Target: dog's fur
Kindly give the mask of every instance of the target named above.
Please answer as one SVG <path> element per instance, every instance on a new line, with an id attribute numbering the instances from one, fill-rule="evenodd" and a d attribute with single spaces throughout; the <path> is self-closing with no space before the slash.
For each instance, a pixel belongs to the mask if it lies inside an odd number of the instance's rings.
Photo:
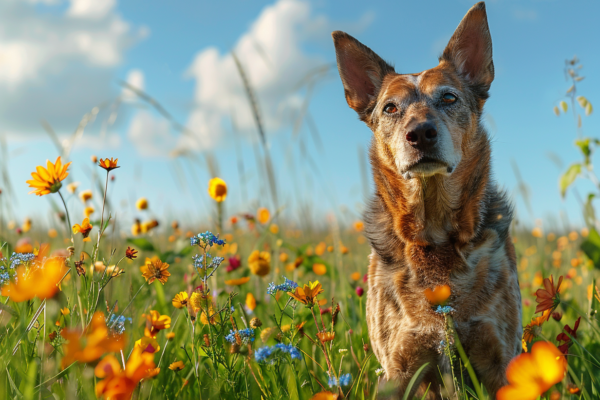
<path id="1" fill-rule="evenodd" d="M 394 69 L 371 50 L 346 33 L 337 31 L 333 35 L 339 70 L 348 103 L 373 132 L 370 156 L 376 190 L 365 215 L 366 233 L 372 248 L 368 277 L 367 319 L 372 348 L 388 378 L 398 381 L 402 394 L 416 370 L 428 361 L 430 367 L 419 377 L 418 391 L 422 393 L 431 382 L 427 398 L 438 399 L 441 395 L 438 365 L 444 374 L 451 371 L 439 351 L 440 342 L 444 339 L 444 317 L 433 311 L 424 294 L 425 289 L 447 284 L 452 292 L 449 302 L 458 335 L 478 376 L 492 395 L 506 383 L 505 370 L 510 360 L 521 352 L 521 302 L 514 249 L 509 233 L 512 207 L 491 177 L 489 138 L 481 123 L 482 112 L 494 74 L 491 40 L 484 3 L 478 3 L 469 10 L 451 38 L 436 67 L 417 74 L 396 74 Z M 434 148 L 424 150 L 407 138 L 421 124 L 428 124 L 438 132 Z M 442 99 L 449 92 L 456 100 L 448 105 Z"/>

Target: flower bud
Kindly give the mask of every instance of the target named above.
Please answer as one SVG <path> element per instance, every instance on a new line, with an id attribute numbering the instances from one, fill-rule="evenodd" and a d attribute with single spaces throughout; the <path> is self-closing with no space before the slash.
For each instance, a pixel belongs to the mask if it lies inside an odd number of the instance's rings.
<path id="1" fill-rule="evenodd" d="M 262 321 L 259 318 L 255 317 L 251 319 L 250 323 L 250 327 L 254 329 L 256 329 L 262 326 L 263 325 Z"/>

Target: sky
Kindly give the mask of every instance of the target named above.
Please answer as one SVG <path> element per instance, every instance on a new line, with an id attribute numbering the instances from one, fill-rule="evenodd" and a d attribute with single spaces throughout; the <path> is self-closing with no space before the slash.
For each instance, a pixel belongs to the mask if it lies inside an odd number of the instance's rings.
<path id="1" fill-rule="evenodd" d="M 264 1 L 52 0 L 5 0 L 0 3 L 0 183 L 3 219 L 20 221 L 27 216 L 51 223 L 50 209 L 60 198 L 30 196 L 26 181 L 35 167 L 62 154 L 71 162 L 69 182 L 80 182 L 79 189 L 96 189 L 104 183 L 102 172 L 90 162 L 90 157 L 118 157 L 121 168 L 114 171 L 107 194 L 127 225 L 134 217 L 203 222 L 212 216 L 214 206 L 207 194 L 207 180 L 216 174 L 228 183 L 227 214 L 254 212 L 259 205 L 274 208 L 264 170 L 265 147 L 270 155 L 282 214 L 291 219 L 320 218 L 331 211 L 349 220 L 359 219 L 366 195 L 373 190 L 366 153 L 372 134 L 347 105 L 335 64 L 335 54 L 330 34 L 334 29 L 348 32 L 395 66 L 398 73 L 415 73 L 432 67 L 472 1 L 313 1 L 291 0 Z M 493 170 L 496 181 L 512 195 L 520 222 L 529 226 L 541 218 L 545 224 L 575 227 L 582 224 L 581 207 L 571 191 L 562 200 L 558 187 L 559 174 L 580 157 L 573 142 L 577 134 L 571 111 L 558 117 L 552 113 L 570 86 L 563 71 L 565 60 L 576 55 L 583 63 L 578 91 L 596 106 L 600 87 L 599 27 L 600 3 L 596 1 L 487 1 L 496 75 L 485 110 L 485 123 L 493 139 Z M 233 53 L 252 87 L 265 131 L 265 146 L 261 141 Z M 597 112 L 583 119 L 582 134 L 592 136 L 600 130 Z M 75 220 L 82 214 L 82 205 L 75 195 L 66 198 Z M 147 197 L 151 208 L 142 214 L 133 207 L 137 197 Z M 581 198 L 594 188 L 583 180 L 575 182 Z M 515 166 L 528 191 L 530 207 L 524 202 Z M 142 99 L 126 86 L 137 88 L 154 100 Z"/>

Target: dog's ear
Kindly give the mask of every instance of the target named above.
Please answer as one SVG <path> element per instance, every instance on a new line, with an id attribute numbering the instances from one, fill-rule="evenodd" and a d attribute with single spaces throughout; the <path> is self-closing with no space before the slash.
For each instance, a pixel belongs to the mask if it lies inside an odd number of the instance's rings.
<path id="1" fill-rule="evenodd" d="M 494 78 L 494 68 L 492 58 L 492 42 L 487 20 L 486 8 L 484 2 L 479 2 L 470 9 L 462 20 L 457 28 L 440 58 L 440 62 L 446 61 L 452 63 L 459 73 L 473 83 L 482 85 L 488 90 Z"/>
<path id="2" fill-rule="evenodd" d="M 338 31 L 334 31 L 332 35 L 335 47 L 338 69 L 344 87 L 346 99 L 349 106 L 354 109 L 362 118 L 365 110 L 373 98 L 377 96 L 383 80 L 386 74 L 394 71 L 393 67 L 388 64 L 370 49 L 351 36 L 344 32 Z"/>

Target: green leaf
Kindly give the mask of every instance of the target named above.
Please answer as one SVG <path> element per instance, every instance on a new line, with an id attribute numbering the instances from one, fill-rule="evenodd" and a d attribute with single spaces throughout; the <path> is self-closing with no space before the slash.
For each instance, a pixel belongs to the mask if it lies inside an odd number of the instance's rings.
<path id="1" fill-rule="evenodd" d="M 130 243 L 135 246 L 139 249 L 146 251 L 155 251 L 155 248 L 151 242 L 146 238 L 127 238 L 127 242 Z"/>
<path id="2" fill-rule="evenodd" d="M 408 400 L 411 390 L 417 379 L 423 370 L 427 367 L 429 363 L 425 363 L 418 369 L 409 382 L 409 383 L 403 396 L 403 400 Z"/>
<path id="3" fill-rule="evenodd" d="M 591 228 L 588 235 L 587 239 L 580 245 L 581 250 L 585 253 L 587 257 L 593 261 L 595 268 L 600 268 L 600 235 L 595 228 Z"/>
<path id="4" fill-rule="evenodd" d="M 595 194 L 591 193 L 590 193 L 587 198 L 585 205 L 584 203 L 583 211 L 584 219 L 587 225 L 590 226 L 594 226 L 592 225 L 596 223 L 595 211 L 592 202 L 595 197 Z"/>
<path id="5" fill-rule="evenodd" d="M 577 177 L 581 172 L 581 164 L 577 163 L 571 165 L 565 173 L 560 177 L 559 184 L 560 191 L 562 196 L 564 197 L 569 186 L 574 182 Z"/>

